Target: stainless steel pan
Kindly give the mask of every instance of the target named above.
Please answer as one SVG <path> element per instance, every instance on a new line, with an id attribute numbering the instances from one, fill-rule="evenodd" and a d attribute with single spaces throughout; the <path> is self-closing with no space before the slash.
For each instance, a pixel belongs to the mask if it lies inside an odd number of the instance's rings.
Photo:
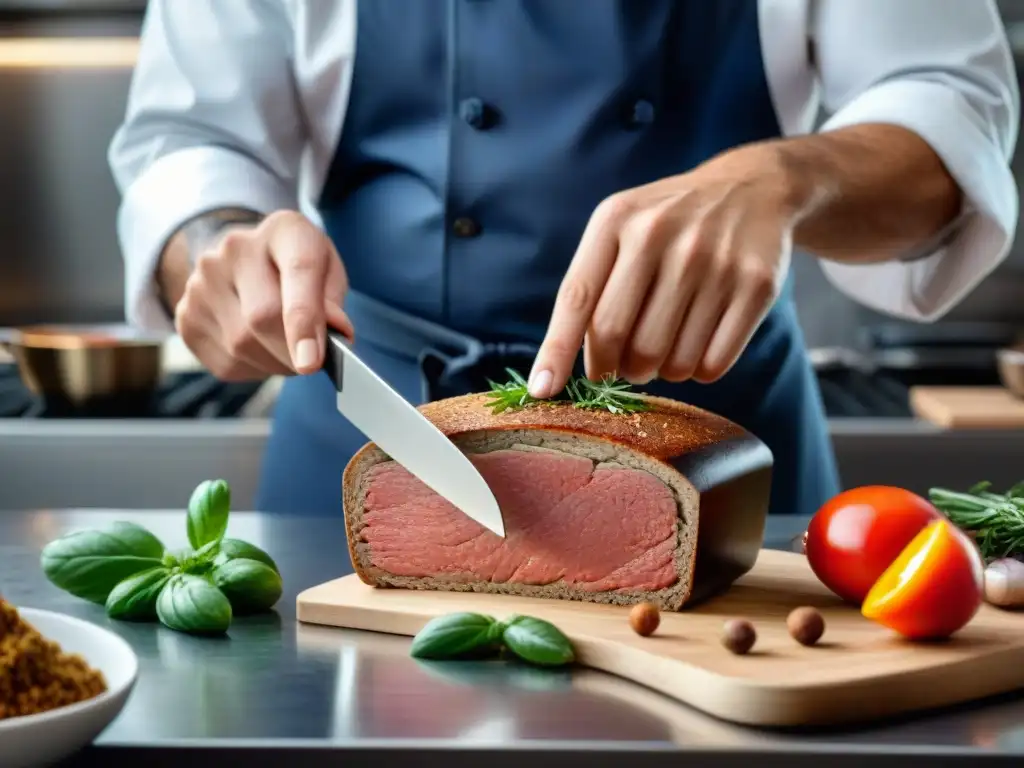
<path id="1" fill-rule="evenodd" d="M 162 373 L 162 339 L 134 334 L 121 328 L 46 325 L 10 329 L 0 339 L 0 345 L 8 351 L 16 363 L 21 380 L 30 391 L 51 405 L 86 410 L 99 406 L 128 406 L 149 401 L 156 392 Z"/>

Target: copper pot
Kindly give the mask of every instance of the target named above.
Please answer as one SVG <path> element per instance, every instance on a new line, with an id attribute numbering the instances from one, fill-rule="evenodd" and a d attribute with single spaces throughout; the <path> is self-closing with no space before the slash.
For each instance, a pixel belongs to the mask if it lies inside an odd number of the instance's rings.
<path id="1" fill-rule="evenodd" d="M 147 402 L 152 398 L 160 382 L 162 371 L 162 340 L 134 335 L 130 331 L 58 326 L 31 326 L 14 330 L 3 344 L 14 358 L 24 385 L 34 394 L 49 403 L 84 410 L 103 404 L 114 405 Z"/>

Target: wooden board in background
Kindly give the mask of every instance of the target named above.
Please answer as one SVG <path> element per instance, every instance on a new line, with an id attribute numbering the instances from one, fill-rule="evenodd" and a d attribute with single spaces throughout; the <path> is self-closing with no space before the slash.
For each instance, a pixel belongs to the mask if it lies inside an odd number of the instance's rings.
<path id="1" fill-rule="evenodd" d="M 921 386 L 910 388 L 910 406 L 916 416 L 942 427 L 952 429 L 1024 429 L 1024 399 L 1019 399 L 1003 387 L 958 387 Z"/>
<path id="2" fill-rule="evenodd" d="M 843 604 L 819 583 L 802 555 L 763 549 L 756 566 L 727 593 L 686 612 L 663 614 L 659 632 L 648 638 L 639 637 L 628 627 L 628 608 L 551 600 L 468 593 L 455 593 L 371 588 L 352 575 L 304 591 L 297 599 L 298 619 L 303 622 L 413 636 L 432 617 L 458 611 L 476 611 L 502 618 L 515 614 L 533 615 L 553 622 L 574 641 L 582 665 L 612 673 L 659 691 L 707 713 L 733 722 L 764 726 L 814 726 L 857 722 L 963 702 L 1024 687 L 1024 616 L 984 606 L 971 624 L 948 642 L 933 644 L 910 643 L 863 618 L 856 609 Z M 828 628 L 818 647 L 802 647 L 788 635 L 784 621 L 791 608 L 812 604 L 822 610 Z M 719 642 L 723 621 L 732 617 L 746 617 L 754 623 L 760 639 L 749 656 L 732 656 Z"/>

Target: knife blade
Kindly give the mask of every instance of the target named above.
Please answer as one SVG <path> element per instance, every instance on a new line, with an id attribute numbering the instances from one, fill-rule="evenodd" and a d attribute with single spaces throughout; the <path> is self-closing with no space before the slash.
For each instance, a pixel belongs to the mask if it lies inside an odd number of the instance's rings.
<path id="1" fill-rule="evenodd" d="M 350 422 L 395 461 L 473 520 L 501 537 L 505 536 L 504 524 L 499 506 L 491 490 L 470 460 L 431 422 L 380 377 L 353 352 L 344 336 L 334 331 L 328 331 L 323 368 L 337 390 L 337 408 Z"/>

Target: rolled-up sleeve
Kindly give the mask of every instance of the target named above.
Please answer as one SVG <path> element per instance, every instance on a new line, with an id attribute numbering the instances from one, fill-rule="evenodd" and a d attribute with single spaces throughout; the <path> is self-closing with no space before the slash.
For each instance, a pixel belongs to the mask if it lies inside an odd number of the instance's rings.
<path id="1" fill-rule="evenodd" d="M 116 223 L 125 266 L 125 303 L 128 322 L 147 330 L 173 330 L 173 326 L 157 295 L 154 272 L 167 239 L 188 220 L 210 210 L 227 207 L 251 209 L 263 213 L 297 206 L 297 174 L 305 140 L 292 77 L 290 21 L 281 0 L 238 0 L 207 2 L 150 0 L 141 37 L 140 52 L 130 89 L 126 116 L 109 148 L 109 164 L 123 198 Z"/>
<path id="2" fill-rule="evenodd" d="M 963 191 L 963 212 L 952 231 L 921 259 L 851 265 L 821 260 L 826 276 L 839 290 L 867 307 L 895 316 L 918 321 L 933 321 L 949 311 L 999 265 L 1009 251 L 1016 227 L 1019 203 L 1017 189 L 1009 164 L 1017 139 L 1020 97 L 1012 54 L 995 3 L 988 0 L 819 0 L 813 7 L 811 32 L 822 89 L 822 104 L 829 116 L 820 130 L 827 131 L 862 123 L 895 124 L 916 132 L 933 148 Z"/>

